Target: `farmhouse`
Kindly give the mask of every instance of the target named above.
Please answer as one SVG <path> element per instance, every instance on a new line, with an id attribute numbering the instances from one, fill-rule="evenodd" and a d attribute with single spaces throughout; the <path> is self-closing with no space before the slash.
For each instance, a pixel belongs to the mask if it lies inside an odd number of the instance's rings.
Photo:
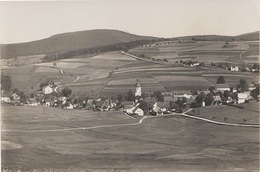
<path id="1" fill-rule="evenodd" d="M 230 69 L 230 71 L 239 71 L 239 67 L 237 66 L 231 66 Z"/>
<path id="2" fill-rule="evenodd" d="M 11 101 L 10 98 L 11 95 L 6 93 L 2 93 L 1 96 L 1 102 L 4 102 L 9 103 Z"/>
<path id="3" fill-rule="evenodd" d="M 218 91 L 223 92 L 227 90 L 228 91 L 230 91 L 230 89 L 229 85 L 225 83 L 226 84 L 216 84 L 215 88 L 216 86 L 216 91 Z"/>
<path id="4" fill-rule="evenodd" d="M 249 99 L 249 98 L 248 94 L 244 93 L 238 93 L 238 103 L 237 101 L 238 104 L 245 103 L 245 101 Z"/>
<path id="5" fill-rule="evenodd" d="M 14 101 L 19 101 L 20 100 L 20 96 L 15 93 L 13 93 L 11 97 Z"/>
<path id="6" fill-rule="evenodd" d="M 127 105 L 125 109 L 126 113 L 132 115 L 136 115 L 143 116 L 144 114 L 143 110 L 138 107 L 139 105 L 139 103 L 135 104 L 137 105 Z"/>
<path id="7" fill-rule="evenodd" d="M 53 92 L 53 88 L 49 85 L 42 88 L 43 95 L 44 94 L 49 94 Z"/>

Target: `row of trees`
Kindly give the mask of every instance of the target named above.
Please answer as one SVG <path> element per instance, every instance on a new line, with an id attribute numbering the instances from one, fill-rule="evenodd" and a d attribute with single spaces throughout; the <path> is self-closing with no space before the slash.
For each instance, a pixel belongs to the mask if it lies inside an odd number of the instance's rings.
<path id="1" fill-rule="evenodd" d="M 62 59 L 66 59 L 71 58 L 77 56 L 89 54 L 96 54 L 104 52 L 115 51 L 128 51 L 128 50 L 141 45 L 155 43 L 153 42 L 159 41 L 156 39 L 152 39 L 154 40 L 138 40 L 129 42 L 113 44 L 111 45 L 102 46 L 87 48 L 80 49 L 63 52 L 54 54 L 47 55 L 43 58 L 43 62 L 47 62 L 54 61 Z"/>

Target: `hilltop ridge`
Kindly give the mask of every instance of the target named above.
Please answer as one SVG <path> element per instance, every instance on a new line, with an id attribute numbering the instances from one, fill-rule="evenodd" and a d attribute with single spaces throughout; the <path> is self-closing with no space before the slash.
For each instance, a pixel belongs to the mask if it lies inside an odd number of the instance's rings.
<path id="1" fill-rule="evenodd" d="M 22 56 L 42 54 L 49 54 L 56 53 L 73 50 L 78 49 L 94 47 L 101 46 L 109 45 L 119 43 L 129 42 L 139 40 L 146 40 L 153 39 L 156 37 L 142 36 L 136 35 L 121 31 L 115 30 L 100 29 L 96 30 L 90 30 L 74 32 L 65 33 L 54 35 L 48 38 L 30 42 L 10 44 L 1 45 L 1 52 L 2 50 L 1 57 L 4 58 L 9 58 L 13 57 Z"/>

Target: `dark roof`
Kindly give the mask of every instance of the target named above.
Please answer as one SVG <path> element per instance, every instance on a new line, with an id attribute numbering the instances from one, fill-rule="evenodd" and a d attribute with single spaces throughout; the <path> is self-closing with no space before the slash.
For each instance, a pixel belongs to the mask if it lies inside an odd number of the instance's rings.
<path id="1" fill-rule="evenodd" d="M 152 103 L 156 103 L 156 101 L 157 103 L 156 98 L 152 97 L 147 97 L 143 100 L 146 102 L 150 104 Z"/>
<path id="2" fill-rule="evenodd" d="M 133 105 L 133 101 L 122 101 L 121 104 L 125 106 L 128 105 Z"/>
<path id="3" fill-rule="evenodd" d="M 102 107 L 102 106 L 104 103 L 104 101 L 96 101 L 96 105 L 94 106 L 98 107 Z"/>
<path id="4" fill-rule="evenodd" d="M 170 103 L 168 102 L 157 102 L 157 106 L 161 108 L 170 108 Z"/>

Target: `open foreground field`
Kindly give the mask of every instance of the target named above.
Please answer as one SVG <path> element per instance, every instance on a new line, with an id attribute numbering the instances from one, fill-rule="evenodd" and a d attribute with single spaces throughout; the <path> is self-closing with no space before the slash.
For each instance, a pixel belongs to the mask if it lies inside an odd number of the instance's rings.
<path id="1" fill-rule="evenodd" d="M 77 110 L 72 111 L 48 107 L 24 107 L 2 106 L 2 168 L 16 171 L 21 168 L 26 169 L 36 169 L 41 170 L 54 169 L 62 171 L 66 169 L 76 169 L 80 170 L 87 169 L 101 171 L 101 170 L 136 171 L 167 171 L 178 170 L 200 171 L 204 170 L 209 171 L 221 170 L 230 171 L 259 171 L 259 128 L 223 126 L 209 123 L 175 114 L 166 116 L 150 117 L 133 119 L 120 112 L 96 112 Z M 239 114 L 238 108 L 229 107 L 228 113 L 223 115 L 238 114 L 243 118 L 250 120 L 259 120 L 259 116 L 249 115 L 246 113 Z M 226 107 L 219 107 L 217 115 L 221 116 Z M 246 108 L 256 110 L 254 107 L 259 104 L 249 104 Z"/>

